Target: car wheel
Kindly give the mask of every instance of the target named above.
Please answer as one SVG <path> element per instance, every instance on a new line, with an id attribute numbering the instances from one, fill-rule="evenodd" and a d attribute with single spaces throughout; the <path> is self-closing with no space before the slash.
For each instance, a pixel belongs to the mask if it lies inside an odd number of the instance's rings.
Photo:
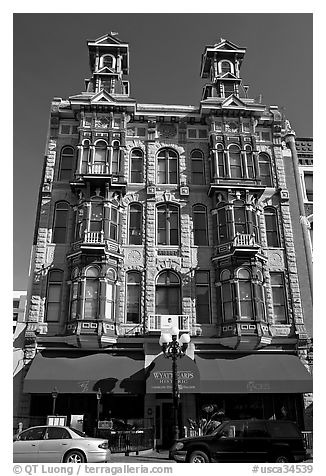
<path id="1" fill-rule="evenodd" d="M 197 450 L 191 453 L 189 457 L 189 462 L 192 463 L 209 463 L 209 458 L 207 454 L 203 451 Z"/>
<path id="2" fill-rule="evenodd" d="M 86 458 L 84 454 L 81 451 L 77 450 L 73 450 L 71 451 L 65 455 L 64 459 L 64 463 L 84 463 L 86 462 Z"/>
<path id="3" fill-rule="evenodd" d="M 288 463 L 292 461 L 289 455 L 282 454 L 284 455 L 279 455 L 275 457 L 274 462 L 277 463 Z"/>

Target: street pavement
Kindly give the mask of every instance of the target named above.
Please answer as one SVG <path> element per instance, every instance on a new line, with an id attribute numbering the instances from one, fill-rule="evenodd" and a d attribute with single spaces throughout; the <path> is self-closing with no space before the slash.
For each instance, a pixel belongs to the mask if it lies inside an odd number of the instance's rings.
<path id="1" fill-rule="evenodd" d="M 139 455 L 137 455 L 133 452 L 127 456 L 123 453 L 113 453 L 111 456 L 111 463 L 151 463 L 172 464 L 176 464 L 175 460 L 170 460 L 168 456 L 168 451 L 164 451 L 158 452 L 154 450 L 145 451 L 139 452 Z M 305 463 L 309 463 L 313 462 L 312 457 L 305 461 Z"/>
<path id="2" fill-rule="evenodd" d="M 168 451 L 164 451 L 158 452 L 154 450 L 150 450 L 146 451 L 141 451 L 138 456 L 133 452 L 127 456 L 122 453 L 113 453 L 111 456 L 111 462 L 114 463 L 155 463 L 168 464 L 173 463 L 171 464 L 177 463 L 173 460 L 170 460 L 168 456 Z"/>

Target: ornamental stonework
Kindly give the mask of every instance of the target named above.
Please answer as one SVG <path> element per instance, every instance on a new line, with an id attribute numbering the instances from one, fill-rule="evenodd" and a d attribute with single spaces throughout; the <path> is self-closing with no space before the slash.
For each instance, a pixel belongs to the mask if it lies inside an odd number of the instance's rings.
<path id="1" fill-rule="evenodd" d="M 175 125 L 171 124 L 160 124 L 158 128 L 159 134 L 160 137 L 169 139 L 175 137 L 177 133 L 177 129 Z"/>
<path id="2" fill-rule="evenodd" d="M 126 252 L 126 256 L 125 263 L 126 265 L 131 264 L 142 264 L 143 260 L 143 253 L 142 251 L 133 249 Z"/>
<path id="3" fill-rule="evenodd" d="M 267 250 L 268 261 L 270 269 L 274 271 L 277 270 L 284 270 L 284 255 L 282 250 L 274 250 L 268 249 L 270 250 Z"/>

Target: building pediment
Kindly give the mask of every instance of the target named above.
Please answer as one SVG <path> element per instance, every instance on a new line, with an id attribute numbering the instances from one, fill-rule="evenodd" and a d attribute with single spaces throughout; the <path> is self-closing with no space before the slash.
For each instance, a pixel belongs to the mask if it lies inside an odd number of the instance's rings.
<path id="1" fill-rule="evenodd" d="M 246 104 L 238 97 L 234 95 L 231 95 L 223 101 L 221 105 L 223 108 L 228 107 L 239 107 L 243 108 L 246 107 Z"/>
<path id="2" fill-rule="evenodd" d="M 112 32 L 110 34 L 106 34 L 102 36 L 95 40 L 91 40 L 87 42 L 88 46 L 98 46 L 117 45 L 121 45 L 126 43 L 117 38 L 118 33 Z"/>

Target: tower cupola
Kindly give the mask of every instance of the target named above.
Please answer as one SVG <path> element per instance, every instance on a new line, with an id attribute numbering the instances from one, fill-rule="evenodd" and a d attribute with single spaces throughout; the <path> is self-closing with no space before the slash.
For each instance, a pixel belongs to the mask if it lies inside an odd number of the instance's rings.
<path id="1" fill-rule="evenodd" d="M 201 68 L 201 78 L 209 78 L 210 83 L 204 86 L 203 95 L 202 99 L 215 98 L 226 98 L 231 95 L 240 96 L 240 87 L 242 80 L 240 76 L 240 70 L 243 58 L 246 52 L 246 48 L 239 47 L 233 43 L 222 38 L 219 43 L 212 46 L 206 46 L 202 55 Z"/>
<path id="2" fill-rule="evenodd" d="M 91 79 L 86 80 L 86 85 L 87 91 L 96 93 L 102 90 L 106 90 L 110 95 L 118 95 L 129 96 L 129 83 L 125 78 L 129 72 L 129 47 L 128 43 L 123 42 L 116 37 L 117 33 L 112 32 L 95 40 L 91 40 L 87 42 L 89 53 L 90 68 L 92 75 Z"/>

